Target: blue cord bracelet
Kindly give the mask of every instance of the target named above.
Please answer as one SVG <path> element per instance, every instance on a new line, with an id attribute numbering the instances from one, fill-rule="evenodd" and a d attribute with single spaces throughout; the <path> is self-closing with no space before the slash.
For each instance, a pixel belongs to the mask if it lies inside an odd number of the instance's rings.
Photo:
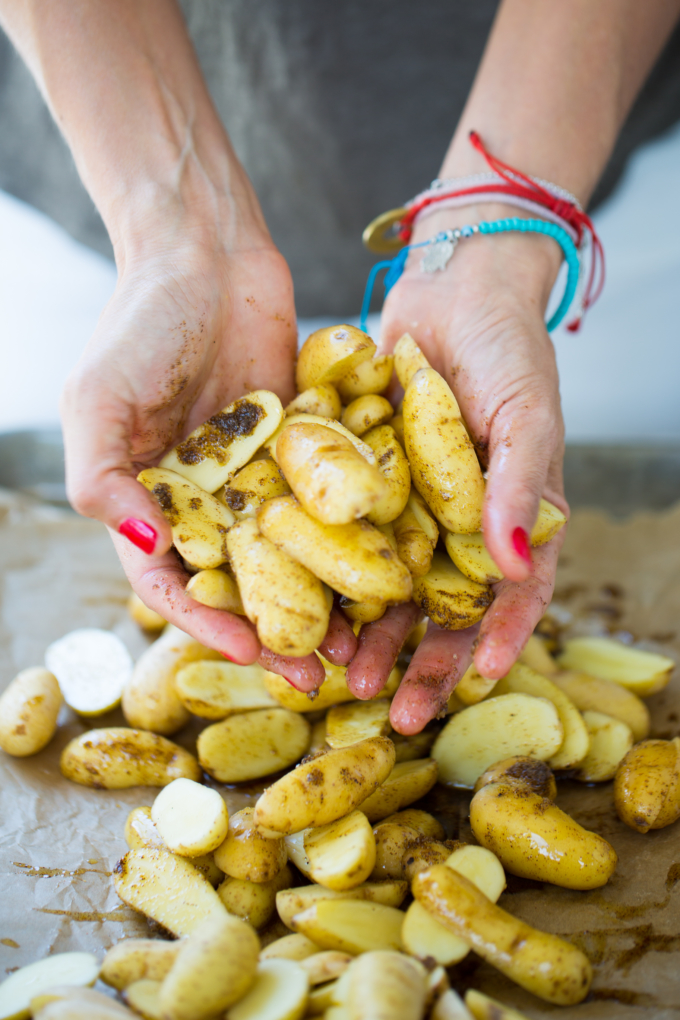
<path id="1" fill-rule="evenodd" d="M 561 247 L 567 264 L 567 280 L 564 294 L 558 308 L 546 325 L 549 332 L 555 329 L 566 315 L 573 300 L 578 286 L 580 267 L 578 251 L 574 243 L 566 231 L 556 224 L 545 220 L 511 217 L 494 221 L 483 221 L 476 225 L 463 227 L 459 229 L 444 231 L 427 241 L 404 247 L 394 259 L 382 261 L 373 266 L 369 274 L 362 304 L 360 328 L 366 333 L 371 299 L 377 275 L 383 269 L 387 270 L 384 280 L 385 297 L 402 275 L 409 252 L 414 249 L 427 247 L 438 243 L 449 242 L 450 253 L 444 261 L 445 265 L 459 240 L 477 234 L 494 234 L 508 232 L 526 232 L 542 234 L 552 237 Z"/>

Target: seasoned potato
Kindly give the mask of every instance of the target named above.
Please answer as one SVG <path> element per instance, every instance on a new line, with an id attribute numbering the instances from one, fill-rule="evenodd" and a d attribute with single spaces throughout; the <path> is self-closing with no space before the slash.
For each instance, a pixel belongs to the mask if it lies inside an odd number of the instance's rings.
<path id="1" fill-rule="evenodd" d="M 276 940 L 260 951 L 260 959 L 279 958 L 290 959 L 296 961 L 301 961 L 320 952 L 320 947 L 300 933 L 291 933 Z"/>
<path id="2" fill-rule="evenodd" d="M 633 736 L 629 727 L 621 721 L 603 713 L 592 711 L 585 711 L 582 716 L 590 737 L 590 748 L 588 754 L 581 760 L 576 778 L 586 783 L 607 781 L 615 776 L 619 764 L 633 745 Z"/>
<path id="3" fill-rule="evenodd" d="M 423 838 L 407 848 L 402 859 L 404 877 L 409 883 L 413 881 L 415 875 L 435 864 L 446 863 L 455 849 L 467 845 L 457 840 L 448 840 L 444 841 Z"/>
<path id="4" fill-rule="evenodd" d="M 356 700 L 346 685 L 346 667 L 332 664 L 319 655 L 325 670 L 325 679 L 315 698 L 311 699 L 303 692 L 296 690 L 281 675 L 266 671 L 264 678 L 265 688 L 278 704 L 299 713 L 315 712 L 343 702 Z"/>
<path id="5" fill-rule="evenodd" d="M 521 693 L 509 693 L 472 705 L 452 716 L 434 743 L 432 755 L 439 765 L 439 780 L 448 785 L 471 789 L 479 777 L 493 762 L 519 754 L 546 760 L 556 753 L 562 743 L 564 731 L 557 711 L 551 701 Z"/>
<path id="6" fill-rule="evenodd" d="M 405 879 L 405 865 L 404 860 L 411 845 L 418 842 L 421 837 L 419 832 L 404 822 L 385 820 L 374 827 L 375 847 L 374 858 L 375 862 L 371 877 L 372 881 L 379 881 L 387 878 L 398 879 Z"/>
<path id="7" fill-rule="evenodd" d="M 304 959 L 300 965 L 307 975 L 310 985 L 315 986 L 337 978 L 346 971 L 353 958 L 348 954 L 333 950 L 324 950 Z"/>
<path id="8" fill-rule="evenodd" d="M 465 940 L 475 952 L 521 986 L 546 1001 L 561 1005 L 571 1005 L 582 1001 L 588 992 L 592 978 L 592 969 L 586 957 L 571 944 L 553 935 L 537 931 L 492 903 L 471 881 L 444 865 L 437 865 L 415 877 L 413 885 L 414 896 L 432 915 L 451 931 Z"/>
<path id="9" fill-rule="evenodd" d="M 386 482 L 387 491 L 368 515 L 368 520 L 375 525 L 384 525 L 396 520 L 405 508 L 410 492 L 410 470 L 405 453 L 394 431 L 388 423 L 370 429 L 364 434 L 363 440 L 375 453 L 378 468 Z"/>
<path id="10" fill-rule="evenodd" d="M 390 737 L 395 745 L 396 759 L 397 763 L 421 759 L 428 756 L 437 732 L 432 728 L 428 728 L 420 733 L 407 736 L 393 732 Z"/>
<path id="11" fill-rule="evenodd" d="M 152 808 L 151 817 L 167 848 L 174 853 L 191 858 L 210 853 L 226 839 L 228 827 L 228 815 L 225 802 L 218 792 L 191 780 L 182 778 L 167 785 L 157 797 Z"/>
<path id="12" fill-rule="evenodd" d="M 319 885 L 308 885 L 285 890 L 278 893 L 276 899 L 277 910 L 280 918 L 287 927 L 291 927 L 294 917 L 308 909 L 321 899 L 340 899 L 363 900 L 395 908 L 400 906 L 408 891 L 408 884 L 404 881 L 381 881 L 379 882 L 369 882 L 345 891 L 334 891 Z"/>
<path id="13" fill-rule="evenodd" d="M 304 847 L 304 841 L 307 830 L 305 829 L 299 832 L 286 835 L 284 839 L 289 861 L 293 863 L 300 873 L 307 879 L 311 879 L 311 866 Z"/>
<path id="14" fill-rule="evenodd" d="M 288 417 L 264 445 L 274 460 L 278 463 L 278 440 L 287 428 L 299 424 L 323 426 L 333 431 L 348 440 L 369 464 L 376 466 L 375 455 L 370 447 L 361 439 L 356 436 L 336 419 L 310 414 L 296 414 Z"/>
<path id="15" fill-rule="evenodd" d="M 285 411 L 286 416 L 297 414 L 311 414 L 335 419 L 339 419 L 342 411 L 342 405 L 338 390 L 333 384 L 327 383 L 311 387 L 299 394 L 286 406 Z"/>
<path id="16" fill-rule="evenodd" d="M 421 369 L 430 367 L 429 363 L 419 347 L 410 334 L 406 333 L 397 341 L 394 350 L 394 368 L 402 388 L 406 390 L 416 372 Z"/>
<path id="17" fill-rule="evenodd" d="M 238 586 L 234 577 L 224 569 L 213 569 L 209 570 L 201 570 L 190 578 L 185 590 L 197 602 L 210 607 L 239 615 L 245 615 L 245 613 Z"/>
<path id="18" fill-rule="evenodd" d="M 493 690 L 498 682 L 497 680 L 483 677 L 478 672 L 472 663 L 466 671 L 456 686 L 454 693 L 459 700 L 464 705 L 469 705 L 476 704 L 486 698 L 489 693 Z"/>
<path id="19" fill-rule="evenodd" d="M 375 949 L 391 949 L 398 950 L 402 948 L 401 931 L 404 915 L 400 910 L 374 902 L 363 900 L 321 899 L 292 919 L 293 928 L 326 949 L 333 949 L 355 955 Z"/>
<path id="20" fill-rule="evenodd" d="M 247 806 L 231 816 L 227 837 L 215 852 L 215 863 L 228 876 L 257 883 L 269 882 L 276 877 L 287 863 L 287 852 L 283 839 L 270 839 L 263 837 L 255 827 L 253 806 Z"/>
<path id="21" fill-rule="evenodd" d="M 480 531 L 473 534 L 455 534 L 447 531 L 445 538 L 446 549 L 452 561 L 461 572 L 471 580 L 483 584 L 493 584 L 503 579 L 504 575 L 490 555 L 485 545 L 483 535 Z"/>
<path id="22" fill-rule="evenodd" d="M 7 753 L 19 757 L 35 754 L 48 744 L 56 732 L 58 715 L 62 702 L 62 696 L 56 677 L 45 669 L 36 667 L 23 670 L 11 682 L 0 697 L 0 748 Z"/>
<path id="23" fill-rule="evenodd" d="M 157 612 L 148 608 L 138 595 L 133 591 L 129 597 L 127 603 L 127 607 L 128 613 L 132 620 L 144 631 L 155 634 L 163 630 L 166 625 L 166 620 Z"/>
<path id="24" fill-rule="evenodd" d="M 354 400 L 344 409 L 341 420 L 342 424 L 358 437 L 362 437 L 368 431 L 389 421 L 394 415 L 394 411 L 389 401 L 384 397 L 374 394 L 369 394 L 358 397 Z"/>
<path id="25" fill-rule="evenodd" d="M 136 662 L 131 678 L 123 691 L 122 702 L 123 712 L 128 723 L 135 728 L 150 730 L 162 735 L 171 735 L 188 722 L 190 714 L 178 696 L 175 684 L 177 674 L 185 666 L 198 660 L 215 660 L 224 661 L 219 652 L 207 648 L 188 635 L 169 625 L 160 638 L 147 649 Z"/>
<path id="26" fill-rule="evenodd" d="M 230 662 L 220 661 L 200 660 L 179 670 L 176 677 L 176 689 L 182 703 L 191 713 L 205 719 L 220 720 L 236 713 L 277 706 L 275 699 L 268 693 L 264 684 L 265 670 L 257 664 L 245 666 Z"/>
<path id="27" fill-rule="evenodd" d="M 347 404 L 359 397 L 369 394 L 382 394 L 388 387 L 392 377 L 394 362 L 392 355 L 379 355 L 362 362 L 351 371 L 338 380 L 335 385 L 342 401 Z"/>
<path id="28" fill-rule="evenodd" d="M 266 390 L 256 390 L 230 404 L 192 432 L 187 438 L 163 458 L 160 467 L 180 474 L 208 493 L 214 493 L 251 459 L 258 449 L 278 427 L 283 419 L 283 409 L 279 399 L 274 393 Z"/>
<path id="29" fill-rule="evenodd" d="M 463 575 L 444 553 L 434 552 L 429 570 L 425 575 L 416 577 L 413 583 L 413 599 L 426 615 L 442 628 L 450 630 L 466 629 L 481 619 L 492 602 L 494 597 L 491 588 L 473 581 Z"/>
<path id="30" fill-rule="evenodd" d="M 555 672 L 550 677 L 554 684 L 563 690 L 581 712 L 591 710 L 607 714 L 630 726 L 635 741 L 643 740 L 648 736 L 651 724 L 649 710 L 639 696 L 619 684 L 580 672 L 568 670 Z"/>
<path id="31" fill-rule="evenodd" d="M 458 404 L 450 388 L 441 376 L 430 367 L 419 370 L 410 382 L 405 394 L 403 407 L 405 444 L 414 484 L 437 519 L 448 531 L 469 534 L 480 532 L 485 487 L 480 466 L 473 446 L 462 420 Z"/>
<path id="32" fill-rule="evenodd" d="M 99 963 L 92 954 L 81 952 L 70 952 L 51 955 L 34 963 L 21 967 L 4 980 L 0 986 L 0 1016 L 5 1020 L 27 1020 L 31 1015 L 30 1003 L 34 997 L 57 984 L 83 987 L 95 984 L 99 971 Z"/>
<path id="33" fill-rule="evenodd" d="M 562 528 L 566 523 L 566 517 L 559 509 L 543 497 L 540 501 L 537 519 L 530 536 L 531 544 L 535 547 L 545 544 L 553 538 Z"/>
<path id="34" fill-rule="evenodd" d="M 162 737 L 146 731 L 121 727 L 89 730 L 69 742 L 62 752 L 60 766 L 63 776 L 74 782 L 99 789 L 122 789 L 137 786 L 166 786 L 180 777 L 199 781 L 201 774 L 199 764 L 191 753 Z"/>
<path id="35" fill-rule="evenodd" d="M 340 607 L 347 618 L 355 624 L 361 625 L 375 621 L 382 618 L 387 608 L 386 602 L 356 602 L 341 596 L 339 602 Z"/>
<path id="36" fill-rule="evenodd" d="M 373 870 L 376 858 L 376 846 L 372 829 L 365 815 L 357 810 L 342 818 L 323 826 L 304 830 L 304 849 L 309 865 L 309 877 L 319 884 L 331 889 L 341 891 L 354 888 L 366 881 Z"/>
<path id="37" fill-rule="evenodd" d="M 414 829 L 422 837 L 440 840 L 445 839 L 445 830 L 439 821 L 430 813 L 420 809 L 408 808 L 391 815 L 382 820 L 381 824 L 396 822 Z"/>
<path id="38" fill-rule="evenodd" d="M 338 380 L 344 377 L 361 363 L 372 358 L 376 351 L 376 346 L 369 336 L 353 326 L 344 324 L 317 330 L 306 339 L 299 353 L 296 368 L 296 384 L 298 392 L 302 392 L 313 386 Z"/>
<path id="39" fill-rule="evenodd" d="M 645 833 L 652 829 L 660 829 L 675 822 L 680 815 L 680 737 L 672 740 L 646 740 L 629 750 L 618 766 L 614 784 L 614 802 L 620 819 L 638 832 Z"/>
<path id="40" fill-rule="evenodd" d="M 465 995 L 465 1005 L 475 1020 L 527 1020 L 526 1015 L 510 1007 L 505 1006 L 497 1000 L 483 994 L 473 989 L 468 989 Z"/>
<path id="41" fill-rule="evenodd" d="M 484 786 L 490 783 L 502 782 L 514 784 L 518 783 L 525 786 L 545 800 L 554 801 L 557 795 L 557 788 L 554 776 L 550 767 L 546 762 L 525 756 L 516 755 L 495 763 L 485 770 L 474 785 L 475 794 Z"/>
<path id="42" fill-rule="evenodd" d="M 168 849 L 151 816 L 151 807 L 142 806 L 133 809 L 127 817 L 124 834 L 127 845 L 131 849 L 149 848 Z M 210 883 L 213 887 L 217 886 L 224 876 L 222 870 L 216 865 L 212 853 L 191 857 L 191 863 Z"/>
<path id="43" fill-rule="evenodd" d="M 227 913 L 219 897 L 206 878 L 198 872 L 190 861 L 164 850 L 146 848 L 130 851 L 115 865 L 113 880 L 117 894 L 124 903 L 155 921 L 179 938 L 191 934 L 206 918 L 216 916 L 223 917 Z"/>
<path id="44" fill-rule="evenodd" d="M 226 534 L 235 519 L 231 511 L 217 499 L 194 483 L 174 472 L 163 468 L 148 468 L 139 473 L 137 479 L 156 499 L 171 528 L 175 547 L 183 558 L 198 569 L 209 569 L 218 567 L 228 559 L 226 544 Z"/>
<path id="45" fill-rule="evenodd" d="M 227 783 L 250 781 L 291 766 L 301 758 L 307 749 L 310 738 L 310 725 L 300 714 L 281 708 L 272 708 L 241 713 L 227 718 L 204 729 L 199 736 L 197 743 L 198 755 L 202 768 L 220 782 Z"/>
<path id="46" fill-rule="evenodd" d="M 368 463 L 347 439 L 323 425 L 299 423 L 285 427 L 277 443 L 277 460 L 294 494 L 308 513 L 324 524 L 335 525 L 346 524 L 368 514 L 387 493 L 387 484 L 378 468 Z"/>
<path id="47" fill-rule="evenodd" d="M 374 737 L 353 745 L 328 752 L 302 765 L 279 779 L 260 796 L 255 807 L 255 821 L 259 828 L 282 834 L 295 833 L 311 826 L 322 826 L 343 817 L 367 799 L 388 776 L 394 764 L 394 746 L 387 737 Z"/>
<path id="48" fill-rule="evenodd" d="M 393 522 L 393 525 L 397 548 L 400 557 L 407 566 L 412 576 L 416 579 L 427 574 L 431 567 L 434 550 L 438 539 L 438 535 L 433 539 L 423 528 L 420 521 L 416 515 L 410 497 L 401 513 Z"/>
<path id="49" fill-rule="evenodd" d="M 404 427 L 404 423 L 403 414 L 399 413 L 392 418 L 387 424 L 392 428 L 403 449 L 405 448 Z"/>
<path id="50" fill-rule="evenodd" d="M 364 954 L 353 962 L 348 972 L 347 991 L 347 1006 L 350 1020 L 420 1020 L 424 1013 L 427 988 L 425 968 L 400 953 L 392 951 L 372 951 Z"/>
<path id="51" fill-rule="evenodd" d="M 247 921 L 258 931 L 270 922 L 276 908 L 276 896 L 279 891 L 290 888 L 294 880 L 290 869 L 286 864 L 274 878 L 266 882 L 255 883 L 244 879 L 227 877 L 216 890 L 223 904 L 230 913 Z"/>
<path id="52" fill-rule="evenodd" d="M 256 521 L 252 519 L 240 522 L 231 529 L 226 540 L 231 561 L 238 583 L 247 617 L 256 625 L 259 638 L 265 646 L 280 655 L 304 656 L 313 652 L 323 639 L 328 628 L 330 613 L 330 605 L 320 581 L 311 571 L 261 534 Z"/>
<path id="53" fill-rule="evenodd" d="M 554 680 L 559 668 L 556 662 L 550 654 L 543 639 L 536 634 L 532 634 L 529 638 L 519 657 L 519 661 L 530 667 L 537 672 L 549 677 Z"/>
<path id="54" fill-rule="evenodd" d="M 634 648 L 615 640 L 599 637 L 584 637 L 567 640 L 557 662 L 563 669 L 582 671 L 596 677 L 615 682 L 644 698 L 664 688 L 669 681 L 671 673 L 675 666 L 674 661 L 668 657 Z"/>
<path id="55" fill-rule="evenodd" d="M 390 735 L 391 729 L 389 718 L 390 703 L 388 699 L 383 698 L 364 702 L 355 702 L 339 705 L 330 709 L 326 718 L 326 743 L 333 748 L 348 746 L 370 737 Z"/>
<path id="56" fill-rule="evenodd" d="M 157 939 L 125 938 L 109 949 L 102 964 L 99 976 L 102 981 L 120 991 L 137 981 L 144 979 L 162 981 L 172 966 L 182 943 L 178 941 L 169 941 Z"/>
<path id="57" fill-rule="evenodd" d="M 437 783 L 438 769 L 437 762 L 432 759 L 416 759 L 395 764 L 390 773 L 374 793 L 361 804 L 361 809 L 371 822 L 376 822 L 389 816 L 423 797 Z"/>
<path id="58" fill-rule="evenodd" d="M 300 1020 L 304 1013 L 308 994 L 308 978 L 302 967 L 294 961 L 282 959 L 261 960 L 258 965 L 254 984 L 250 990 L 229 1012 L 229 1020 Z"/>
<path id="59" fill-rule="evenodd" d="M 274 460 L 263 459 L 250 462 L 238 472 L 230 481 L 217 491 L 216 496 L 232 513 L 236 520 L 242 520 L 255 515 L 260 505 L 267 499 L 290 493 L 290 488 Z"/>
<path id="60" fill-rule="evenodd" d="M 399 603 L 410 599 L 412 587 L 410 574 L 382 533 L 365 521 L 356 521 L 343 525 L 326 525 L 316 520 L 292 497 L 282 497 L 264 504 L 257 517 L 262 533 L 279 548 L 312 571 L 335 591 L 358 602 L 379 600 L 388 603 Z"/>
<path id="61" fill-rule="evenodd" d="M 559 808 L 524 786 L 501 781 L 485 785 L 473 798 L 470 807 L 471 827 L 478 841 L 494 853 L 508 871 L 518 876 L 573 889 L 594 889 L 606 884 L 615 870 L 617 857 L 613 847 L 600 836 L 583 828 Z"/>

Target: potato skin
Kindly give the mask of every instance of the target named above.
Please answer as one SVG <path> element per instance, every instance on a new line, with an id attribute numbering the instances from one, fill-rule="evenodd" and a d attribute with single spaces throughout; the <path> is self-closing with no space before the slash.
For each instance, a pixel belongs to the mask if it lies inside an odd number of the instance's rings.
<path id="1" fill-rule="evenodd" d="M 392 406 L 387 399 L 376 394 L 366 394 L 355 399 L 344 409 L 341 420 L 342 424 L 357 436 L 361 437 L 372 428 L 385 424 L 393 417 L 394 413 Z"/>
<path id="2" fill-rule="evenodd" d="M 138 786 L 164 787 L 178 778 L 187 778 L 198 782 L 201 778 L 200 766 L 192 754 L 161 736 L 147 731 L 121 727 L 88 730 L 71 741 L 63 750 L 60 761 L 60 769 L 65 778 L 82 785 L 100 789 L 123 789 Z"/>
<path id="3" fill-rule="evenodd" d="M 13 756 L 24 757 L 37 753 L 48 744 L 56 732 L 58 715 L 63 701 L 57 678 L 44 668 L 35 667 L 23 670 L 13 679 L 0 698 L 0 749 Z"/>
<path id="4" fill-rule="evenodd" d="M 286 864 L 273 879 L 263 883 L 257 883 L 229 876 L 222 882 L 217 891 L 221 901 L 229 913 L 241 918 L 249 923 L 258 931 L 268 924 L 275 912 L 277 893 L 292 887 L 294 880 L 292 870 Z"/>
<path id="5" fill-rule="evenodd" d="M 398 763 L 374 793 L 361 804 L 361 809 L 371 822 L 376 822 L 389 816 L 420 799 L 435 785 L 438 775 L 437 762 L 432 759 L 413 759 Z"/>
<path id="6" fill-rule="evenodd" d="M 303 344 L 298 357 L 296 368 L 296 386 L 299 393 L 320 384 L 336 381 L 349 373 L 360 363 L 373 357 L 376 351 L 376 345 L 368 335 L 355 327 L 345 324 L 319 329 L 310 335 Z"/>
<path id="7" fill-rule="evenodd" d="M 416 372 L 422 368 L 430 368 L 429 363 L 417 343 L 409 334 L 405 333 L 397 342 L 394 349 L 394 368 L 402 388 L 406 390 Z"/>
<path id="8" fill-rule="evenodd" d="M 425 575 L 416 577 L 413 584 L 413 599 L 425 614 L 439 626 L 448 630 L 456 630 L 465 629 L 482 619 L 494 597 L 491 588 L 473 581 L 463 575 L 444 553 L 434 552 L 429 570 Z"/>
<path id="9" fill-rule="evenodd" d="M 549 678 L 565 692 L 581 712 L 590 710 L 603 712 L 627 724 L 630 728 L 635 741 L 644 740 L 649 734 L 651 723 L 649 709 L 637 694 L 612 681 L 594 677 L 582 672 L 567 670 L 554 672 Z"/>
<path id="10" fill-rule="evenodd" d="M 385 950 L 361 954 L 349 967 L 347 982 L 347 1005 L 349 1020 L 419 1020 L 424 1014 L 427 988 L 425 968 L 415 960 L 397 952 Z"/>
<path id="11" fill-rule="evenodd" d="M 253 806 L 248 806 L 230 816 L 228 833 L 224 842 L 215 850 L 215 863 L 228 876 L 256 883 L 265 883 L 275 878 L 287 863 L 287 852 L 283 839 L 266 839 L 255 827 Z"/>
<path id="12" fill-rule="evenodd" d="M 379 355 L 361 362 L 352 371 L 336 381 L 336 388 L 343 402 L 347 405 L 357 398 L 370 393 L 379 394 L 383 393 L 389 385 L 393 374 L 394 360 L 392 355 Z"/>
<path id="13" fill-rule="evenodd" d="M 490 783 L 501 782 L 519 783 L 525 785 L 534 793 L 539 795 L 542 799 L 554 802 L 557 795 L 556 783 L 552 770 L 546 762 L 526 756 L 516 755 L 500 761 L 487 768 L 477 781 L 474 787 L 475 793 Z"/>
<path id="14" fill-rule="evenodd" d="M 414 877 L 413 888 L 414 897 L 446 928 L 466 940 L 479 955 L 524 988 L 546 1001 L 560 1005 L 572 1005 L 583 1001 L 589 990 L 592 979 L 592 968 L 586 957 L 574 946 L 558 937 L 532 928 L 494 904 L 466 878 L 444 865 L 436 865 Z"/>
<path id="15" fill-rule="evenodd" d="M 199 736 L 197 746 L 199 760 L 205 771 L 221 782 L 230 783 L 254 780 L 291 766 L 303 756 L 309 744 L 312 729 L 306 719 L 299 714 L 283 708 L 273 708 L 245 712 L 229 717 L 204 729 Z"/>
<path id="16" fill-rule="evenodd" d="M 190 578 L 185 590 L 197 603 L 238 615 L 246 615 L 235 578 L 223 569 L 201 570 Z"/>
<path id="17" fill-rule="evenodd" d="M 477 840 L 499 858 L 505 869 L 518 876 L 551 883 L 566 888 L 584 890 L 597 888 L 606 884 L 616 868 L 617 856 L 612 846 L 600 836 L 582 827 L 553 803 L 520 784 L 500 782 L 486 784 L 473 798 L 470 807 L 471 826 Z"/>
<path id="18" fill-rule="evenodd" d="M 434 546 L 418 521 L 412 509 L 408 504 L 408 496 L 407 503 L 400 514 L 393 522 L 394 531 L 399 557 L 406 565 L 413 578 L 419 578 L 424 576 L 430 571 L 434 550 Z"/>
<path id="19" fill-rule="evenodd" d="M 147 979 L 162 981 L 172 967 L 182 943 L 178 941 L 169 941 L 157 939 L 127 938 L 114 945 L 105 956 L 99 976 L 105 983 L 121 991 L 138 980 Z"/>
<path id="20" fill-rule="evenodd" d="M 378 468 L 387 483 L 387 491 L 368 515 L 368 520 L 375 525 L 383 525 L 395 521 L 403 511 L 408 500 L 411 484 L 410 470 L 407 458 L 394 430 L 388 423 L 372 428 L 362 436 L 363 440 L 375 453 Z"/>
<path id="21" fill-rule="evenodd" d="M 641 833 L 666 827 L 680 818 L 680 737 L 670 741 L 655 739 L 646 740 L 636 745 L 627 753 L 618 766 L 614 782 L 614 801 L 619 818 L 630 827 Z"/>
<path id="22" fill-rule="evenodd" d="M 307 413 L 330 418 L 339 419 L 342 411 L 342 405 L 338 391 L 332 383 L 325 383 L 310 388 L 297 395 L 285 408 L 285 416 Z"/>
<path id="23" fill-rule="evenodd" d="M 259 506 L 267 499 L 290 493 L 290 488 L 275 462 L 269 459 L 251 461 L 237 473 L 226 485 L 217 491 L 216 496 L 231 512 L 238 521 L 255 515 Z"/>

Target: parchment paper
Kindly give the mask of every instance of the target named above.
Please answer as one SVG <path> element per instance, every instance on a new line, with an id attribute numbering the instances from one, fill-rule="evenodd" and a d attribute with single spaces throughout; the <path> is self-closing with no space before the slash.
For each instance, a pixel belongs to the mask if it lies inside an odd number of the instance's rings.
<path id="1" fill-rule="evenodd" d="M 472 955 L 450 972 L 459 991 L 471 984 L 526 1012 L 529 1017 L 606 1018 L 676 1020 L 680 1014 L 680 824 L 642 836 L 626 828 L 613 812 L 611 783 L 590 786 L 562 780 L 557 802 L 581 823 L 605 836 L 616 848 L 620 863 L 609 886 L 590 893 L 571 892 L 510 877 L 500 905 L 538 927 L 571 938 L 587 953 L 596 968 L 592 994 L 586 1004 L 568 1008 L 545 1006 Z M 51 952 L 85 948 L 100 955 L 122 937 L 149 934 L 145 920 L 121 904 L 112 888 L 111 869 L 126 850 L 122 828 L 132 806 L 153 803 L 155 790 L 95 791 L 65 781 L 57 769 L 62 746 L 87 726 L 64 709 L 63 723 L 50 747 L 30 759 L 14 759 L 0 753 L 0 977 Z M 130 591 L 103 527 L 51 508 L 36 507 L 0 490 L 0 570 L 2 577 L 0 628 L 0 690 L 23 668 L 41 664 L 47 644 L 73 628 L 90 625 L 114 629 L 137 657 L 148 642 L 127 618 L 124 604 Z M 612 633 L 680 658 L 680 508 L 664 514 L 644 515 L 619 523 L 593 512 L 575 513 L 560 563 L 554 611 L 569 633 Z M 653 736 L 680 735 L 680 677 L 676 674 L 667 689 L 647 700 L 653 716 Z M 423 804 L 438 813 L 453 836 L 472 839 L 467 821 L 469 798 L 438 787 Z M 221 791 L 233 810 L 256 797 L 256 787 Z M 199 724 L 172 738 L 192 748 Z M 121 725 L 122 715 L 113 712 L 92 724 Z"/>

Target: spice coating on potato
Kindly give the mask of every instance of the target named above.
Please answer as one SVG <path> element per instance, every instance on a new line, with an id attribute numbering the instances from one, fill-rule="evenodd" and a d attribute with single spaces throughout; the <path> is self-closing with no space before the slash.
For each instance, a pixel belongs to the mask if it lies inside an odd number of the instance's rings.
<path id="1" fill-rule="evenodd" d="M 277 876 L 287 863 L 287 852 L 283 839 L 266 839 L 255 827 L 253 806 L 247 806 L 230 817 L 227 837 L 215 852 L 215 863 L 228 876 L 257 883 L 269 882 Z"/>
<path id="2" fill-rule="evenodd" d="M 65 747 L 60 760 L 61 773 L 71 781 L 98 789 L 121 789 L 138 786 L 166 786 L 180 777 L 199 781 L 201 774 L 200 766 L 191 753 L 159 735 L 146 731 L 120 727 L 86 731 Z"/>
<path id="3" fill-rule="evenodd" d="M 283 708 L 273 708 L 241 713 L 229 717 L 203 730 L 197 741 L 198 756 L 202 767 L 218 781 L 228 783 L 250 781 L 291 766 L 300 759 L 307 749 L 311 733 L 310 725 L 301 715 Z"/>
<path id="4" fill-rule="evenodd" d="M 485 545 L 482 532 L 464 535 L 447 532 L 445 538 L 446 549 L 452 561 L 465 576 L 472 580 L 482 584 L 493 584 L 503 579 L 504 575 L 490 555 Z"/>
<path id="5" fill-rule="evenodd" d="M 494 596 L 491 588 L 471 580 L 463 575 L 444 553 L 434 552 L 428 572 L 413 579 L 413 599 L 425 614 L 439 626 L 447 630 L 458 630 L 467 628 L 480 620 L 493 601 Z"/>
<path id="6" fill-rule="evenodd" d="M 335 383 L 336 388 L 343 402 L 347 405 L 357 398 L 369 393 L 380 394 L 388 387 L 392 377 L 394 362 L 393 355 L 379 355 L 362 362 Z"/>
<path id="7" fill-rule="evenodd" d="M 372 523 L 378 525 L 385 525 L 396 520 L 403 511 L 408 500 L 411 486 L 410 469 L 406 455 L 393 428 L 388 423 L 372 428 L 364 434 L 363 440 L 375 453 L 378 468 L 387 483 L 387 492 L 370 512 L 367 519 Z"/>
<path id="8" fill-rule="evenodd" d="M 216 493 L 216 497 L 232 512 L 236 520 L 241 520 L 255 515 L 258 508 L 265 500 L 290 493 L 290 488 L 275 461 L 269 459 L 253 461 L 244 467 L 222 488 Z"/>
<path id="9" fill-rule="evenodd" d="M 552 802 L 556 799 L 557 789 L 555 778 L 551 769 L 546 762 L 526 756 L 516 755 L 495 763 L 485 770 L 474 785 L 475 794 L 484 786 L 490 783 L 508 781 L 525 785 L 534 793 Z"/>
<path id="10" fill-rule="evenodd" d="M 0 696 L 0 748 L 7 753 L 17 757 L 25 757 L 36 753 L 48 744 L 56 732 L 58 715 L 63 701 L 59 685 L 55 676 L 44 668 L 29 668 L 19 673 Z"/>
<path id="11" fill-rule="evenodd" d="M 355 399 L 344 409 L 341 420 L 342 424 L 357 436 L 361 437 L 372 428 L 385 424 L 393 417 L 394 413 L 392 406 L 386 398 L 375 394 L 366 394 Z"/>
<path id="12" fill-rule="evenodd" d="M 310 335 L 303 344 L 298 357 L 296 368 L 296 385 L 299 393 L 313 386 L 338 380 L 353 370 L 358 364 L 373 357 L 376 350 L 375 344 L 368 335 L 355 327 L 345 324 L 319 329 Z"/>
<path id="13" fill-rule="evenodd" d="M 629 750 L 618 766 L 614 783 L 614 801 L 619 818 L 630 827 L 641 833 L 662 828 L 675 822 L 680 816 L 680 737 L 669 741 L 652 739 L 641 742 Z"/>

